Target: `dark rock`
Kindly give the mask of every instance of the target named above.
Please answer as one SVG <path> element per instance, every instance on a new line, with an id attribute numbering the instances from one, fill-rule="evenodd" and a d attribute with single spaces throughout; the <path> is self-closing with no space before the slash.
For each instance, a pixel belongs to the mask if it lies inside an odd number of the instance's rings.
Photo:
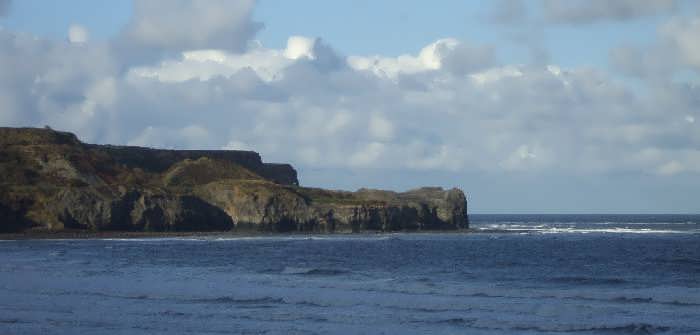
<path id="1" fill-rule="evenodd" d="M 15 207 L 2 203 L 0 203 L 0 233 L 13 233 L 20 232 L 38 225 L 26 217 L 26 204 L 19 203 L 15 203 Z"/>
<path id="2" fill-rule="evenodd" d="M 228 231 L 234 226 L 230 217 L 221 209 L 193 196 L 176 196 L 158 195 L 156 196 L 141 196 L 136 202 L 130 214 L 133 225 L 137 230 L 152 231 Z"/>

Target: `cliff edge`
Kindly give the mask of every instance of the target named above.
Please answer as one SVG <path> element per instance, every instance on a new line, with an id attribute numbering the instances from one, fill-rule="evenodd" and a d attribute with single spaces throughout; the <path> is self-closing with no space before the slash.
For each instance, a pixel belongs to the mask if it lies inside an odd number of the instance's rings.
<path id="1" fill-rule="evenodd" d="M 450 230 L 468 228 L 467 205 L 465 194 L 460 189 L 424 188 L 403 192 L 362 189 L 355 192 L 335 191 L 299 186 L 296 172 L 291 165 L 264 163 L 258 153 L 250 151 L 166 150 L 137 147 L 84 144 L 74 134 L 47 129 L 26 128 L 0 128 L 0 233 L 74 230 L 97 231 L 200 231 L 341 232 L 431 230 Z"/>

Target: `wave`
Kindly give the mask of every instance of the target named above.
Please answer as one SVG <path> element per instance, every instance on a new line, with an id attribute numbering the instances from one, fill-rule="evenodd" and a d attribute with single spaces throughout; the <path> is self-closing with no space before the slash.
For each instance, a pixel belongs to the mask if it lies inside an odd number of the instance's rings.
<path id="1" fill-rule="evenodd" d="M 170 310 L 165 310 L 167 311 L 162 311 L 155 313 L 155 314 L 159 316 L 174 317 L 176 318 L 189 317 L 193 315 L 192 313 L 187 313 L 174 311 Z"/>
<path id="2" fill-rule="evenodd" d="M 631 297 L 619 296 L 609 300 L 616 302 L 625 303 L 650 303 L 654 302 L 654 299 L 650 297 L 644 297 L 646 298 L 638 297 Z"/>
<path id="3" fill-rule="evenodd" d="M 187 300 L 196 303 L 219 304 L 224 304 L 247 305 L 257 305 L 280 304 L 286 304 L 285 300 L 282 298 L 265 297 L 257 298 L 237 298 L 226 296 L 221 297 L 195 299 Z"/>
<path id="4" fill-rule="evenodd" d="M 289 305 L 320 308 L 328 308 L 330 305 L 305 300 L 297 301 L 289 300 L 284 298 L 272 297 L 268 296 L 255 298 L 238 298 L 227 296 L 222 296 L 222 297 L 191 299 L 183 300 L 186 302 L 194 303 L 217 304 L 222 304 L 244 306 L 258 308 L 273 307 L 276 305 Z"/>
<path id="5" fill-rule="evenodd" d="M 651 221 L 646 222 L 642 221 L 544 221 L 546 220 L 538 221 L 526 221 L 522 220 L 512 221 L 481 221 L 475 220 L 470 223 L 474 225 L 510 225 L 531 226 L 565 226 L 588 225 L 630 225 L 634 226 L 641 225 L 677 225 L 681 226 L 688 225 L 700 225 L 700 222 L 690 221 L 669 221 L 665 222 L 661 221 L 657 222 Z"/>
<path id="6" fill-rule="evenodd" d="M 286 267 L 280 271 L 280 274 L 291 275 L 302 275 L 331 276 L 340 275 L 350 273 L 346 270 L 337 269 L 317 268 L 291 267 Z"/>
<path id="7" fill-rule="evenodd" d="M 635 304 L 642 303 L 656 304 L 676 306 L 700 306 L 700 303 L 691 302 L 674 300 L 670 301 L 665 301 L 659 300 L 649 297 L 630 297 L 620 296 L 609 299 L 603 299 L 591 298 L 575 297 L 576 299 L 580 299 L 602 301 L 606 301 L 622 303 L 631 303 Z"/>
<path id="8" fill-rule="evenodd" d="M 614 302 L 629 303 L 645 303 L 665 305 L 676 306 L 682 306 L 686 307 L 693 306 L 700 306 L 700 303 L 696 302 L 680 301 L 676 300 L 668 301 L 659 300 L 649 297 L 644 298 L 638 297 L 628 297 L 620 296 L 622 297 L 617 297 L 609 300 Z"/>
<path id="9" fill-rule="evenodd" d="M 559 225 L 541 224 L 517 224 L 498 223 L 494 224 L 472 224 L 472 230 L 478 232 L 487 232 L 506 233 L 510 232 L 523 233 L 539 233 L 544 234 L 567 233 L 617 233 L 640 234 L 696 234 L 700 233 L 700 229 L 672 229 L 657 226 L 656 224 L 639 227 L 629 227 L 626 222 L 619 227 L 610 227 L 613 223 L 599 225 L 602 227 L 595 227 L 595 224 L 586 223 L 584 224 Z M 678 227 L 674 223 L 673 227 Z"/>
<path id="10" fill-rule="evenodd" d="M 327 307 L 330 305 L 305 300 L 297 301 L 289 300 L 284 298 L 267 296 L 248 298 L 227 296 L 211 297 L 179 297 L 164 295 L 166 296 L 158 296 L 142 294 L 128 295 L 112 294 L 101 292 L 86 292 L 64 291 L 53 292 L 49 295 L 74 296 L 90 296 L 114 299 L 137 300 L 152 300 L 169 301 L 179 303 L 230 304 L 235 305 L 249 305 L 257 307 L 266 307 L 263 305 L 272 305 L 276 304 L 304 306 L 311 307 Z"/>
<path id="11" fill-rule="evenodd" d="M 655 304 L 673 306 L 700 306 L 700 301 L 661 300 L 656 298 L 648 297 L 629 297 L 625 296 L 605 297 L 590 297 L 575 295 L 577 296 L 543 295 L 508 295 L 478 292 L 473 293 L 443 295 L 448 296 L 471 298 L 515 299 L 529 299 L 540 300 L 544 299 L 563 300 L 577 300 L 616 303 L 629 304 Z M 591 283 L 601 282 L 587 278 L 581 278 L 571 277 L 562 279 L 577 282 L 581 280 Z M 610 281 L 617 283 L 620 281 L 614 279 L 604 279 L 603 282 Z M 440 296 L 440 294 L 435 295 Z"/>
<path id="12" fill-rule="evenodd" d="M 672 264 L 685 265 L 700 266 L 700 259 L 692 258 L 679 257 L 673 258 L 669 258 L 656 257 L 652 258 L 645 258 L 643 261 L 653 263 Z"/>
<path id="13" fill-rule="evenodd" d="M 560 277 L 553 277 L 548 279 L 548 281 L 556 283 L 574 284 L 591 285 L 617 285 L 629 283 L 625 280 L 620 278 L 599 278 L 595 277 L 575 276 L 562 276 Z"/>
<path id="14" fill-rule="evenodd" d="M 667 326 L 662 326 L 643 323 L 628 323 L 630 324 L 593 326 L 589 327 L 588 326 L 578 327 L 551 327 L 553 328 L 536 326 L 519 326 L 511 328 L 512 330 L 521 331 L 529 331 L 544 332 L 548 333 L 553 332 L 587 332 L 611 334 L 655 334 L 669 331 L 671 328 Z"/>
<path id="15" fill-rule="evenodd" d="M 627 334 L 654 334 L 668 332 L 672 327 L 661 325 L 657 325 L 646 323 L 632 323 L 605 325 L 594 325 L 590 326 L 586 325 L 565 325 L 561 326 L 537 325 L 514 325 L 509 327 L 508 325 L 488 325 L 481 324 L 477 318 L 467 318 L 458 317 L 452 318 L 433 320 L 424 320 L 410 321 L 410 323 L 433 324 L 439 324 L 467 328 L 493 331 L 494 330 L 514 332 L 562 333 Z"/>
<path id="16" fill-rule="evenodd" d="M 506 299 L 533 299 L 537 300 L 544 299 L 551 299 L 558 300 L 558 299 L 591 301 L 628 304 L 654 304 L 676 306 L 700 306 L 700 302 L 682 301 L 677 300 L 665 301 L 650 297 L 635 297 L 619 296 L 610 298 L 602 297 L 569 296 L 541 295 L 502 295 L 477 292 L 478 293 L 464 294 L 456 294 L 453 296 L 483 298 Z"/>
<path id="17" fill-rule="evenodd" d="M 51 296 L 92 296 L 106 298 L 121 299 L 136 300 L 159 299 L 145 294 L 130 295 L 126 294 L 113 294 L 102 292 L 79 291 L 61 290 L 55 290 L 57 291 L 43 292 L 43 294 Z"/>
<path id="18" fill-rule="evenodd" d="M 436 320 L 418 321 L 413 321 L 410 323 L 425 323 L 437 325 L 446 325 L 457 326 L 468 327 L 474 324 L 478 320 L 475 318 L 467 318 L 455 317 L 457 318 L 440 319 Z"/>
<path id="19" fill-rule="evenodd" d="M 376 304 L 373 306 L 380 308 L 386 308 L 392 310 L 406 311 L 422 313 L 436 313 L 455 312 L 455 311 L 462 312 L 468 311 L 472 310 L 467 308 L 466 309 L 450 308 L 440 308 L 418 307 L 396 306 L 390 306 L 384 305 Z"/>
<path id="20" fill-rule="evenodd" d="M 27 324 L 32 323 L 32 322 L 19 319 L 15 318 L 11 318 L 13 319 L 0 319 L 0 324 Z"/>
<path id="21" fill-rule="evenodd" d="M 644 323 L 629 323 L 631 324 L 626 324 L 614 326 L 602 326 L 578 329 L 573 329 L 569 331 L 580 331 L 603 332 L 611 333 L 630 334 L 653 334 L 665 332 L 669 331 L 672 327 L 655 325 Z"/>

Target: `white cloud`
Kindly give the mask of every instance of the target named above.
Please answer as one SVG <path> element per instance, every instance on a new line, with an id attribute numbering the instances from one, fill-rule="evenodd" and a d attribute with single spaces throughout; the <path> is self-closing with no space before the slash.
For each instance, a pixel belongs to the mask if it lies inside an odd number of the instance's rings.
<path id="1" fill-rule="evenodd" d="M 691 71 L 700 72 L 700 47 L 697 42 L 700 38 L 700 16 L 691 17 L 677 16 L 658 26 L 656 39 L 647 45 L 624 46 L 613 49 L 610 53 L 610 60 L 615 69 L 624 74 L 644 78 L 650 78 L 656 81 L 664 81 L 673 80 L 675 74 Z"/>
<path id="2" fill-rule="evenodd" d="M 354 56 L 348 57 L 348 62 L 351 67 L 357 70 L 368 70 L 381 77 L 395 78 L 400 74 L 414 74 L 427 71 L 438 70 L 446 66 L 452 71 L 467 72 L 483 68 L 491 63 L 493 59 L 493 52 L 491 48 L 482 46 L 468 46 L 453 38 L 444 38 L 436 41 L 422 48 L 416 56 L 406 54 L 396 57 L 368 56 Z"/>
<path id="3" fill-rule="evenodd" d="M 181 82 L 193 79 L 206 80 L 216 76 L 228 77 L 244 69 L 251 69 L 263 80 L 268 81 L 279 79 L 280 73 L 283 68 L 291 64 L 291 60 L 287 59 L 278 51 L 259 48 L 243 54 L 235 54 L 220 50 L 197 50 L 183 52 L 180 59 L 163 61 L 159 65 L 132 68 L 129 75 L 154 78 L 164 82 Z"/>
<path id="4" fill-rule="evenodd" d="M 674 175 L 682 172 L 685 170 L 685 166 L 679 162 L 675 160 L 674 160 L 664 164 L 658 168 L 658 173 L 662 175 Z"/>
<path id="5" fill-rule="evenodd" d="M 185 127 L 180 131 L 185 141 L 191 144 L 197 144 L 204 143 L 208 142 L 210 136 L 208 130 L 204 127 L 200 125 L 193 124 Z"/>
<path id="6" fill-rule="evenodd" d="M 293 36 L 288 39 L 286 50 L 285 48 L 284 52 L 284 56 L 290 59 L 298 59 L 302 57 L 305 57 L 309 59 L 315 59 L 313 52 L 314 45 L 317 41 L 314 39 L 302 36 Z"/>
<path id="7" fill-rule="evenodd" d="M 216 148 L 210 145 L 211 139 L 209 131 L 204 126 L 193 124 L 182 127 L 152 126 L 148 126 L 144 128 L 134 137 L 128 140 L 127 144 L 130 145 L 148 147 L 157 147 L 171 149 L 203 149 Z"/>
<path id="8" fill-rule="evenodd" d="M 672 44 L 677 48 L 681 58 L 688 64 L 700 70 L 700 43 L 697 42 L 700 40 L 700 17 L 696 17 L 692 18 L 677 18 L 672 20 L 661 28 L 661 31 L 664 37 L 671 41 Z"/>
<path id="9" fill-rule="evenodd" d="M 349 162 L 350 166 L 367 167 L 373 165 L 375 165 L 384 152 L 385 150 L 385 145 L 381 143 L 377 142 L 370 142 L 365 146 L 351 155 Z"/>
<path id="10" fill-rule="evenodd" d="M 244 142 L 236 140 L 231 140 L 224 146 L 220 149 L 227 150 L 255 150 L 252 148 Z"/>
<path id="11" fill-rule="evenodd" d="M 394 127 L 392 123 L 381 115 L 371 115 L 369 123 L 369 131 L 372 136 L 379 140 L 389 140 L 393 137 L 394 133 Z"/>
<path id="12" fill-rule="evenodd" d="M 68 34 L 68 41 L 72 43 L 84 43 L 88 41 L 89 37 L 88 31 L 85 27 L 75 24 L 69 25 Z"/>
<path id="13" fill-rule="evenodd" d="M 513 151 L 508 156 L 505 160 L 499 164 L 506 170 L 518 170 L 525 171 L 539 168 L 548 163 L 544 154 L 545 150 L 541 145 L 530 145 L 524 144 L 519 146 Z"/>
<path id="14" fill-rule="evenodd" d="M 158 134 L 158 130 L 152 126 L 147 126 L 135 137 L 131 139 L 127 142 L 128 145 L 137 146 L 153 146 L 156 142 L 160 146 L 164 147 L 162 143 L 158 138 L 160 134 Z"/>
<path id="15" fill-rule="evenodd" d="M 195 49 L 221 49 L 239 52 L 244 50 L 255 33 L 262 28 L 262 24 L 252 21 L 251 16 L 255 4 L 254 0 L 136 0 L 133 6 L 133 16 L 123 31 L 117 44 L 117 49 L 125 63 L 138 63 L 147 60 L 152 61 L 164 55 Z"/>
<path id="16" fill-rule="evenodd" d="M 632 46 L 617 47 L 610 51 L 610 61 L 614 68 L 624 74 L 629 76 L 647 78 L 668 78 L 672 75 L 677 65 L 676 56 L 672 54 L 672 49 L 667 46 L 656 45 L 658 46 L 644 48 L 640 47 Z"/>
<path id="17" fill-rule="evenodd" d="M 308 147 L 304 147 L 299 150 L 299 158 L 303 163 L 313 165 L 318 165 L 321 161 L 322 155 L 320 151 L 314 147 L 310 146 Z"/>
<path id="18" fill-rule="evenodd" d="M 352 120 L 351 114 L 346 111 L 340 111 L 334 115 L 326 122 L 325 129 L 326 132 L 331 135 L 340 133 L 343 129 L 347 127 Z"/>
<path id="19" fill-rule="evenodd" d="M 216 76 L 228 77 L 242 70 L 248 69 L 253 70 L 258 77 L 265 81 L 280 80 L 284 69 L 299 61 L 318 59 L 319 45 L 323 44 L 317 39 L 300 36 L 291 36 L 288 41 L 286 49 L 282 50 L 269 49 L 258 44 L 243 53 L 236 53 L 215 49 L 193 50 L 182 52 L 179 59 L 168 59 L 155 66 L 144 66 L 132 68 L 129 72 L 131 76 L 154 78 L 163 82 L 181 82 L 193 79 L 206 80 Z"/>
<path id="20" fill-rule="evenodd" d="M 443 145 L 432 145 L 428 144 L 423 141 L 412 141 L 406 147 L 402 155 L 408 158 L 407 167 L 420 170 L 433 170 L 456 171 L 464 168 L 464 158 L 453 146 Z"/>
<path id="21" fill-rule="evenodd" d="M 509 66 L 491 68 L 478 73 L 475 73 L 470 76 L 474 81 L 475 83 L 482 84 L 486 84 L 495 82 L 499 82 L 500 80 L 517 77 L 523 77 L 523 72 L 516 66 L 509 65 Z"/>
<path id="22" fill-rule="evenodd" d="M 357 168 L 490 173 L 518 171 L 525 173 L 590 174 L 629 171 L 652 174 L 699 173 L 700 157 L 694 149 L 700 147 L 700 135 L 692 120 L 699 107 L 700 87 L 683 83 L 653 82 L 652 94 L 643 94 L 602 70 L 555 65 L 534 66 L 494 63 L 493 47 L 466 43 L 455 39 L 439 39 L 416 52 L 395 57 L 376 55 L 340 55 L 321 39 L 292 36 L 285 47 L 278 49 L 248 43 L 254 31 L 247 2 L 160 3 L 194 13 L 185 19 L 186 13 L 172 14 L 185 22 L 214 15 L 217 21 L 185 32 L 180 27 L 165 31 L 173 18 L 154 18 L 141 6 L 122 38 L 132 38 L 130 48 L 165 51 L 151 64 L 124 62 L 120 39 L 109 44 L 87 40 L 82 44 L 45 40 L 24 34 L 0 30 L 0 121 L 1 125 L 44 126 L 77 132 L 84 141 L 175 148 L 219 148 L 257 150 L 267 159 L 329 169 Z M 242 10 L 225 22 L 207 8 L 218 4 L 227 11 L 234 7 Z M 230 32 L 232 39 L 225 43 L 216 36 Z"/>

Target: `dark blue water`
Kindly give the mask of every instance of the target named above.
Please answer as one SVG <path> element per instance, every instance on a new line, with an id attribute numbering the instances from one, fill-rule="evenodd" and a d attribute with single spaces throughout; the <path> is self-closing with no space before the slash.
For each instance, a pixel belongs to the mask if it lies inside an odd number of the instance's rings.
<path id="1" fill-rule="evenodd" d="M 0 334 L 204 334 L 208 333 L 259 334 L 683 334 L 700 334 L 700 216 L 471 216 L 476 233 L 440 234 L 332 235 L 223 238 L 219 237 L 115 240 L 54 240 L 0 241 Z"/>

